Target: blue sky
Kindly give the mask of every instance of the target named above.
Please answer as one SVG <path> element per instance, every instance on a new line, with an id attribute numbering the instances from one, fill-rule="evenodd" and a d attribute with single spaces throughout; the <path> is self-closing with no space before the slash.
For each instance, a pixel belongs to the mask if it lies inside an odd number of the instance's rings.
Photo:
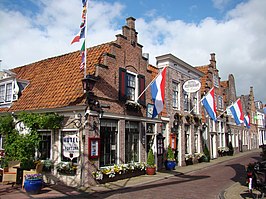
<path id="1" fill-rule="evenodd" d="M 88 47 L 115 40 L 115 35 L 121 33 L 121 28 L 126 22 L 126 18 L 131 16 L 136 19 L 136 29 L 138 33 L 138 41 L 143 47 L 143 53 L 149 53 L 151 64 L 156 65 L 156 56 L 170 53 L 193 66 L 205 65 L 209 63 L 210 53 L 216 53 L 217 66 L 222 80 L 227 80 L 230 73 L 234 75 L 236 83 L 237 95 L 244 95 L 249 94 L 250 86 L 254 86 L 255 98 L 266 103 L 266 94 L 265 90 L 266 76 L 265 70 L 266 60 L 265 54 L 266 50 L 266 13 L 266 1 L 262 0 L 160 0 L 122 0 L 89 0 L 88 19 L 88 32 L 87 39 Z M 73 36 L 77 34 L 81 19 L 81 0 L 0 0 L 0 25 L 1 29 L 0 34 L 0 58 L 2 62 L 0 69 L 7 69 L 17 67 L 50 57 L 57 56 L 81 49 L 79 44 L 70 45 Z"/>

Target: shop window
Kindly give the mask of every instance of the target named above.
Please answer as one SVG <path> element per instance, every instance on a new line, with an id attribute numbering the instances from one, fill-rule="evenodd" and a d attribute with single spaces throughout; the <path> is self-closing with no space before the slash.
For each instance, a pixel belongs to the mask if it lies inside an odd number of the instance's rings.
<path id="1" fill-rule="evenodd" d="M 117 121 L 109 120 L 101 120 L 100 141 L 100 166 L 104 166 L 118 164 L 117 154 L 118 148 L 117 143 L 118 125 Z"/>
<path id="2" fill-rule="evenodd" d="M 38 151 L 38 158 L 42 160 L 52 159 L 51 158 L 51 131 L 38 131 L 39 137 L 40 137 L 40 141 Z"/>
<path id="3" fill-rule="evenodd" d="M 126 163 L 133 162 L 139 162 L 139 123 L 135 122 L 128 121 L 126 122 L 125 137 L 125 161 Z"/>

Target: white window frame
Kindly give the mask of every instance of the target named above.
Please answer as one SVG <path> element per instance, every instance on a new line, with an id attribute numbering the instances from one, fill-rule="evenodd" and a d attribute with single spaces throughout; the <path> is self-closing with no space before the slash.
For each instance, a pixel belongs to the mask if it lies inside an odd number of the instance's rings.
<path id="1" fill-rule="evenodd" d="M 17 99 L 13 97 L 14 87 L 14 81 L 6 81 L 2 83 L 0 83 L 0 87 L 4 86 L 4 88 L 2 96 L 0 96 L 0 105 L 5 104 L 9 104 L 15 100 Z M 9 94 L 10 96 L 10 100 L 7 101 L 7 85 L 10 85 L 11 83 L 11 89 Z"/>
<path id="2" fill-rule="evenodd" d="M 44 133 L 49 134 L 49 132 L 51 137 L 50 146 L 50 160 L 53 160 L 52 146 L 53 140 L 53 135 L 51 130 L 46 130 L 40 129 L 42 130 L 38 130 L 38 134 L 41 134 L 39 135 L 44 134 L 46 134 Z"/>
<path id="3" fill-rule="evenodd" d="M 135 89 L 134 96 L 135 94 L 134 99 L 135 100 L 129 99 L 127 100 L 137 102 L 138 94 L 139 93 L 138 90 L 139 92 L 138 74 L 135 73 L 127 70 L 126 72 L 126 76 L 130 75 L 135 76 Z M 129 85 L 128 87 L 128 83 L 126 80 L 126 85 L 125 85 L 128 89 Z M 127 98 L 128 97 L 128 93 L 126 93 Z"/>
<path id="4" fill-rule="evenodd" d="M 172 95 L 173 94 L 172 98 L 173 102 L 172 104 L 174 109 L 180 110 L 180 83 L 175 81 L 173 81 L 172 84 L 172 93 L 173 91 Z M 177 95 L 174 95 L 174 93 L 177 93 Z M 177 89 L 174 89 L 175 88 Z"/>

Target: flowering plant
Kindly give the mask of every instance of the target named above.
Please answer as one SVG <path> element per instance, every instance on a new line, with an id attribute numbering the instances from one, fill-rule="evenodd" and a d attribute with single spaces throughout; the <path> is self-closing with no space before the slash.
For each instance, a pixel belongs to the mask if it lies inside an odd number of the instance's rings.
<path id="1" fill-rule="evenodd" d="M 73 163 L 71 162 L 61 162 L 57 164 L 56 167 L 57 171 L 63 173 L 75 173 L 77 169 L 77 166 L 73 165 Z"/>
<path id="2" fill-rule="evenodd" d="M 38 180 L 42 179 L 42 174 L 26 174 L 25 177 L 26 180 Z"/>
<path id="3" fill-rule="evenodd" d="M 134 163 L 125 164 L 121 164 L 112 166 L 109 166 L 103 167 L 92 173 L 95 179 L 98 180 L 102 180 L 104 175 L 106 175 L 110 178 L 114 178 L 117 175 L 122 175 L 123 173 L 130 172 L 130 171 L 133 172 L 137 170 L 141 170 L 141 171 L 145 170 L 146 166 L 145 163 L 138 163 L 134 162 Z"/>
<path id="4" fill-rule="evenodd" d="M 141 107 L 141 105 L 137 102 L 129 100 L 127 100 L 125 104 L 126 106 L 126 107 L 139 110 Z"/>
<path id="5" fill-rule="evenodd" d="M 187 161 L 190 160 L 191 160 L 195 157 L 191 154 L 186 154 L 185 156 L 185 160 Z"/>

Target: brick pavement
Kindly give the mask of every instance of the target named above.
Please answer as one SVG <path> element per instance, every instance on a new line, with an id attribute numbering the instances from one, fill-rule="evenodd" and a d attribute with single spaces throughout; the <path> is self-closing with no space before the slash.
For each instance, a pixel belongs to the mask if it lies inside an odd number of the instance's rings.
<path id="1" fill-rule="evenodd" d="M 203 163 L 182 167 L 178 167 L 176 170 L 170 171 L 157 172 L 157 174 L 152 176 L 144 175 L 131 178 L 94 186 L 88 187 L 83 187 L 78 189 L 66 186 L 60 183 L 53 185 L 47 186 L 43 188 L 40 194 L 34 195 L 28 195 L 24 190 L 17 186 L 7 185 L 0 184 L 0 199 L 10 199 L 17 198 L 21 199 L 36 198 L 89 198 L 89 194 L 105 191 L 109 191 L 145 184 L 151 182 L 157 181 L 161 179 L 167 178 L 177 174 L 178 172 L 184 174 L 211 166 L 246 154 L 255 152 L 257 151 L 247 151 L 249 152 L 240 153 L 233 156 L 226 156 L 213 160 L 208 163 Z M 253 195 L 247 192 L 247 187 L 242 185 L 239 183 L 235 183 L 230 187 L 223 191 L 219 196 L 220 199 L 236 199 L 243 198 L 247 199 L 252 198 L 256 198 L 258 192 L 254 191 Z"/>

